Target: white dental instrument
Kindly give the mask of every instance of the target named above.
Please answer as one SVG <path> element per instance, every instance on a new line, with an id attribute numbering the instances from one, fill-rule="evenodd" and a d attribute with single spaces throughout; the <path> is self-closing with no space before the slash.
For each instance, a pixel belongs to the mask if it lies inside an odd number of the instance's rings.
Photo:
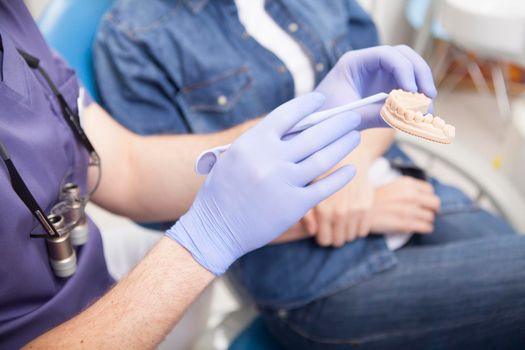
<path id="1" fill-rule="evenodd" d="M 385 100 L 389 95 L 386 93 L 382 92 L 344 105 L 314 113 L 305 118 L 291 129 L 286 135 L 291 135 L 300 132 L 313 126 L 335 115 Z M 227 150 L 231 144 L 227 144 L 206 150 L 199 155 L 195 164 L 195 170 L 198 175 L 205 175 L 209 174 L 221 154 Z"/>

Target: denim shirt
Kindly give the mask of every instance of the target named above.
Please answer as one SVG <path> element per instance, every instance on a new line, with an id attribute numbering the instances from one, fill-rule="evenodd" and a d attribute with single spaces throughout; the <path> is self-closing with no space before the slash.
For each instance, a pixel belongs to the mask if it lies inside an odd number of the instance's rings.
<path id="1" fill-rule="evenodd" d="M 95 43 L 94 58 L 99 90 L 103 104 L 120 123 L 140 134 L 178 133 L 194 132 L 199 133 L 213 132 L 234 126 L 244 121 L 264 115 L 279 105 L 295 96 L 292 76 L 280 60 L 246 33 L 238 18 L 234 0 L 156 0 L 145 2 L 137 0 L 118 0 L 112 9 L 104 17 Z M 321 0 L 266 0 L 266 9 L 273 19 L 301 44 L 316 69 L 316 84 L 320 81 L 343 53 L 353 48 L 360 48 L 377 44 L 376 30 L 368 15 L 352 0 L 330 0 L 330 5 Z"/>
<path id="2" fill-rule="evenodd" d="M 278 58 L 248 35 L 239 20 L 234 0 L 158 0 L 145 2 L 137 0 L 120 0 L 104 17 L 96 40 L 94 57 L 99 89 L 103 104 L 120 123 L 139 134 L 186 133 L 207 133 L 231 127 L 249 119 L 264 115 L 295 96 L 292 77 Z M 311 239 L 262 248 L 243 257 L 232 270 L 237 279 L 260 306 L 277 307 L 299 306 L 367 278 L 394 265 L 395 257 L 387 248 L 381 235 L 349 243 L 341 248 L 322 248 Z M 349 50 L 378 45 L 377 33 L 373 22 L 354 0 L 267 0 L 265 6 L 270 16 L 302 46 L 315 68 L 316 84 L 320 81 L 343 53 Z"/>

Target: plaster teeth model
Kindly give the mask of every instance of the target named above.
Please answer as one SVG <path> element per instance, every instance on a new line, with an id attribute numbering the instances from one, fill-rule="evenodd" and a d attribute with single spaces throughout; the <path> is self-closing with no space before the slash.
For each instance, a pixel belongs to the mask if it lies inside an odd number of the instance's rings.
<path id="1" fill-rule="evenodd" d="M 444 120 L 427 112 L 431 102 L 431 99 L 420 93 L 412 93 L 397 89 L 391 91 L 380 113 L 385 122 L 394 128 L 409 134 L 431 141 L 439 143 L 448 144 L 452 142 L 455 136 L 455 127 L 445 122 Z"/>

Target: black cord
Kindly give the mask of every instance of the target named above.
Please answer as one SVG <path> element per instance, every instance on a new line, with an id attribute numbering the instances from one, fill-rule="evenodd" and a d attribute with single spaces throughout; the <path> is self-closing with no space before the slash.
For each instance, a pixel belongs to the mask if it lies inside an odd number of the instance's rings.
<path id="1" fill-rule="evenodd" d="M 79 115 L 72 110 L 63 96 L 45 69 L 40 64 L 40 60 L 34 56 L 21 49 L 17 49 L 22 58 L 24 59 L 30 68 L 38 70 L 43 77 L 57 99 L 60 106 L 63 117 L 77 139 L 84 147 L 88 152 L 90 156 L 90 164 L 98 167 L 99 171 L 98 178 L 94 188 L 88 193 L 88 199 L 97 190 L 101 180 L 101 161 L 99 156 L 94 147 L 85 133 L 81 125 Z"/>
<path id="2" fill-rule="evenodd" d="M 81 144 L 85 147 L 89 154 L 91 159 L 91 164 L 99 167 L 99 175 L 94 190 L 89 193 L 89 197 L 97 189 L 100 182 L 101 174 L 100 158 L 94 148 L 81 126 L 78 114 L 74 113 L 59 90 L 45 70 L 40 65 L 40 60 L 24 51 L 20 49 L 16 49 L 30 68 L 38 70 L 42 75 L 58 101 L 64 118 L 75 136 Z M 0 140 L 0 156 L 5 164 L 8 171 L 13 189 L 29 210 L 37 219 L 42 225 L 50 237 L 58 237 L 59 234 L 52 223 L 49 220 L 35 199 L 20 175 L 10 157 L 5 145 Z M 31 235 L 31 237 L 45 237 L 45 235 Z"/>
<path id="3" fill-rule="evenodd" d="M 49 221 L 47 217 L 29 190 L 27 186 L 21 177 L 10 157 L 5 145 L 0 140 L 0 154 L 9 174 L 11 182 L 12 188 L 29 210 L 42 225 L 50 237 L 58 237 L 59 235 L 55 228 Z"/>
<path id="4" fill-rule="evenodd" d="M 43 77 L 57 99 L 58 101 L 64 118 L 73 132 L 75 136 L 83 145 L 87 150 L 91 156 L 96 153 L 94 148 L 80 124 L 80 117 L 70 108 L 65 99 L 44 68 L 40 64 L 40 60 L 21 49 L 16 49 L 26 62 L 30 68 L 38 70 Z"/>

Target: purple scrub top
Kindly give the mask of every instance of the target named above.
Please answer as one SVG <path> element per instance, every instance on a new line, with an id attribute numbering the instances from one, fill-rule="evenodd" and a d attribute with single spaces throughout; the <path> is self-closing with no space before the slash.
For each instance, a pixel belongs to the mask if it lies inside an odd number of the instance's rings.
<path id="1" fill-rule="evenodd" d="M 74 181 L 86 192 L 87 162 L 87 153 L 75 139 L 60 112 L 60 107 L 40 74 L 28 67 L 16 51 L 18 47 L 39 58 L 42 65 L 62 92 L 70 106 L 76 110 L 79 84 L 74 72 L 50 51 L 22 0 L 0 0 L 0 33 L 3 52 L 0 57 L 0 139 L 6 146 L 16 167 L 38 203 L 47 213 L 56 202 L 62 185 L 67 181 Z M 108 272 L 105 262 L 100 234 L 93 222 L 89 220 L 89 240 L 82 248 L 77 250 L 78 268 L 72 277 L 65 279 L 55 277 L 50 267 L 44 239 L 30 239 L 30 233 L 43 233 L 43 229 L 12 189 L 6 167 L 0 161 L 0 349 L 18 348 L 53 327 L 71 318 L 107 291 L 113 281 Z"/>

